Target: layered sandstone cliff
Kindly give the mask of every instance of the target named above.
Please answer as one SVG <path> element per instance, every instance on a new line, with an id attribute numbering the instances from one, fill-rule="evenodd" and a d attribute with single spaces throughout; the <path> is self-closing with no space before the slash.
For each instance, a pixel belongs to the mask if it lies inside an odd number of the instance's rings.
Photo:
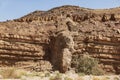
<path id="1" fill-rule="evenodd" d="M 101 10 L 96 10 L 84 8 L 81 8 L 77 6 L 71 6 L 67 5 L 69 6 L 64 6 L 55 8 L 47 11 L 36 11 L 18 19 L 13 20 L 11 21 L 1 22 L 0 25 L 0 65 L 1 67 L 6 66 L 14 66 L 20 68 L 24 68 L 38 71 L 47 70 L 59 70 L 62 72 L 64 72 L 70 69 L 71 69 L 71 59 L 72 61 L 74 55 L 80 55 L 80 56 L 86 53 L 90 54 L 91 57 L 97 58 L 100 60 L 100 64 L 102 68 L 108 72 L 110 72 L 120 74 L 120 8 L 107 9 Z"/>

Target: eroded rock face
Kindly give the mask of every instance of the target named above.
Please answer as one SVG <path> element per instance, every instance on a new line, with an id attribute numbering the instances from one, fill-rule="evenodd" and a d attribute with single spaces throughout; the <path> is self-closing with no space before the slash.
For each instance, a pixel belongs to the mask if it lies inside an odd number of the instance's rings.
<path id="1" fill-rule="evenodd" d="M 71 69 L 71 64 L 72 56 L 75 55 L 82 55 L 86 53 L 90 54 L 92 57 L 97 58 L 100 60 L 100 64 L 102 68 L 108 72 L 110 72 L 120 74 L 120 12 L 120 8 L 116 8 L 103 10 L 95 10 L 83 8 L 81 8 L 77 6 L 63 6 L 61 7 L 55 8 L 48 11 L 36 11 L 30 14 L 18 19 L 11 21 L 4 22 L 0 22 L 0 65 L 1 67 L 6 66 L 12 66 L 19 67 L 27 69 L 39 71 L 50 70 L 58 70 L 62 72 L 65 72 Z"/>
<path id="2" fill-rule="evenodd" d="M 71 65 L 72 53 L 74 49 L 74 42 L 72 36 L 71 36 L 69 31 L 64 31 L 57 33 L 53 40 L 51 40 L 52 44 L 51 45 L 51 49 L 50 49 L 52 54 L 51 57 L 51 61 L 54 66 L 55 64 L 55 69 L 57 69 L 61 71 L 61 72 L 65 72 L 69 70 Z"/>

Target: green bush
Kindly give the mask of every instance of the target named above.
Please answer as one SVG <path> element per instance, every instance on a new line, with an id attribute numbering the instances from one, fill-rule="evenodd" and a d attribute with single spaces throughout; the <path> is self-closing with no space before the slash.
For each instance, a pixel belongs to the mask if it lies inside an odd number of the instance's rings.
<path id="1" fill-rule="evenodd" d="M 72 63 L 74 66 L 76 72 L 79 73 L 83 73 L 87 75 L 91 75 L 89 74 L 96 75 L 100 75 L 104 74 L 104 72 L 98 65 L 99 61 L 96 59 L 91 57 L 87 54 L 84 55 L 79 57 L 78 55 L 74 56 L 72 62 Z"/>

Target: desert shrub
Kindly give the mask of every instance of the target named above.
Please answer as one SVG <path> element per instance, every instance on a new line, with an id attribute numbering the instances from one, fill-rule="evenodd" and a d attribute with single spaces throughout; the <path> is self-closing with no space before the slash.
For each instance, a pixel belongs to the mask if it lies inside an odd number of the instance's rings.
<path id="1" fill-rule="evenodd" d="M 114 80 L 120 80 L 120 78 L 116 77 L 114 77 Z"/>
<path id="2" fill-rule="evenodd" d="M 0 75 L 4 76 L 2 77 L 5 78 L 11 78 L 16 77 L 16 74 L 14 74 L 16 69 L 14 68 L 6 68 L 8 69 L 1 70 Z"/>
<path id="3" fill-rule="evenodd" d="M 0 70 L 0 75 L 4 78 L 11 78 L 14 79 L 12 78 L 16 79 L 19 78 L 27 73 L 26 72 L 26 71 L 19 69 L 18 71 L 17 69 L 13 67 L 8 67 L 10 68 L 6 68 L 2 70 Z"/>
<path id="4" fill-rule="evenodd" d="M 74 56 L 72 61 L 72 65 L 75 65 L 72 67 L 74 67 L 76 72 L 79 73 L 83 73 L 87 75 L 91 75 L 89 74 L 96 75 L 100 75 L 104 74 L 104 72 L 98 65 L 99 61 L 96 59 L 91 57 L 87 54 L 82 55 L 84 56 L 77 56 L 79 55 Z"/>
<path id="5" fill-rule="evenodd" d="M 64 80 L 74 80 L 68 77 L 65 77 Z"/>
<path id="6" fill-rule="evenodd" d="M 56 73 L 55 76 L 51 76 L 50 79 L 51 80 L 62 80 L 62 75 L 60 73 Z"/>

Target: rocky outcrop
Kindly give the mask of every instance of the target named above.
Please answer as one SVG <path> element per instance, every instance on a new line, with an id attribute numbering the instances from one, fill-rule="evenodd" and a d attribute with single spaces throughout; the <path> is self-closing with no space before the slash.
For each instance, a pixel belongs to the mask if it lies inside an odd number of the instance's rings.
<path id="1" fill-rule="evenodd" d="M 120 38 L 119 37 L 115 37 L 109 38 L 111 37 L 106 37 L 98 36 L 94 37 L 90 36 L 92 37 L 88 37 L 83 41 L 85 42 L 81 42 L 77 45 L 79 45 L 79 49 L 77 46 L 76 48 L 76 52 L 73 54 L 77 55 L 81 55 L 85 53 L 89 53 L 92 57 L 97 58 L 99 59 L 102 65 L 101 67 L 107 71 L 108 72 L 119 73 L 120 69 L 119 71 L 120 57 L 118 56 L 120 56 L 119 52 L 120 54 L 120 43 L 119 45 L 120 41 Z"/>
<path id="2" fill-rule="evenodd" d="M 38 60 L 39 62 L 44 61 L 45 50 L 44 52 L 44 50 L 47 45 L 48 42 L 47 37 L 46 39 L 44 35 L 40 36 L 28 36 L 22 35 L 6 34 L 0 34 L 0 63 L 1 63 L 0 65 L 3 66 L 14 66 L 23 67 L 26 65 L 23 63 L 25 60 L 28 65 L 26 66 L 36 63 Z M 44 36 L 44 38 L 41 37 Z M 45 64 L 47 62 L 46 60 Z"/>
<path id="3" fill-rule="evenodd" d="M 63 31 L 58 33 L 57 32 L 56 36 L 52 37 L 51 40 L 51 44 L 49 45 L 51 45 L 50 49 L 52 54 L 51 55 L 51 61 L 54 66 L 54 68 L 61 71 L 61 72 L 65 72 L 69 70 L 71 65 L 72 53 L 74 49 L 74 42 L 72 36 L 71 36 L 69 31 Z"/>
<path id="4" fill-rule="evenodd" d="M 41 22 L 46 21 L 44 22 L 49 21 L 55 21 L 61 18 L 63 18 L 70 17 L 73 21 L 78 22 L 84 21 L 90 19 L 94 19 L 96 21 L 104 21 L 102 22 L 109 21 L 113 21 L 120 20 L 120 11 L 119 13 L 120 8 L 106 9 L 96 10 L 85 8 L 81 8 L 77 6 L 72 6 L 66 5 L 68 6 L 64 6 L 56 8 L 50 10 L 45 12 L 46 11 L 36 11 L 32 13 L 20 18 L 21 19 L 16 19 L 13 21 L 20 22 L 26 22 L 39 21 Z"/>
<path id="5" fill-rule="evenodd" d="M 0 23 L 0 65 L 1 67 L 6 66 L 14 66 L 19 68 L 23 68 L 33 70 L 39 71 L 50 70 L 60 70 L 61 72 L 65 72 L 71 69 L 71 61 L 73 60 L 73 56 L 76 55 L 80 56 L 86 53 L 87 53 L 91 56 L 100 60 L 100 66 L 106 71 L 112 73 L 120 74 L 120 12 L 120 8 L 107 9 L 103 10 L 95 10 L 91 9 L 81 8 L 77 6 L 61 6 L 63 7 L 59 7 L 46 11 L 36 11 L 30 14 L 15 20 L 3 22 Z"/>

